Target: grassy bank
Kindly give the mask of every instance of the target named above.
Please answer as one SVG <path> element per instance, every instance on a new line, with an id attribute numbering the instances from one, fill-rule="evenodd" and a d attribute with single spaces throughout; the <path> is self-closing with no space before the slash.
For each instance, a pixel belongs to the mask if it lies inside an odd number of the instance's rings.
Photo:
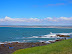
<path id="1" fill-rule="evenodd" d="M 12 54 L 72 54 L 72 39 L 67 39 L 69 40 L 65 40 L 54 43 L 43 46 L 34 47 L 30 48 L 22 49 L 16 51 Z"/>

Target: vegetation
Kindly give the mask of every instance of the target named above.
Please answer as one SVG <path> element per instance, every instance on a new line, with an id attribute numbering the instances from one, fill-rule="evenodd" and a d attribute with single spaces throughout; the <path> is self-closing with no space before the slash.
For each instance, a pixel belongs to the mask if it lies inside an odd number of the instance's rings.
<path id="1" fill-rule="evenodd" d="M 22 49 L 16 51 L 12 54 L 72 54 L 72 39 L 67 39 L 69 40 L 64 40 L 54 43 L 43 46 L 34 47 L 30 48 Z"/>

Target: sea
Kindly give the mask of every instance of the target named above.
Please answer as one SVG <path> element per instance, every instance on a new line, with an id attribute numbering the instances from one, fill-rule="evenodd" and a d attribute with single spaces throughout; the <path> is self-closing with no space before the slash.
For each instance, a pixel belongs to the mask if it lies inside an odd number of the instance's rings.
<path id="1" fill-rule="evenodd" d="M 41 36 L 44 37 L 42 36 L 50 34 L 50 32 L 55 34 L 56 33 L 61 33 L 70 34 L 70 37 L 68 38 L 72 38 L 72 28 L 29 28 L 15 27 L 0 27 L 0 42 L 38 42 L 52 40 L 59 39 L 59 36 L 58 38 L 40 38 Z"/>

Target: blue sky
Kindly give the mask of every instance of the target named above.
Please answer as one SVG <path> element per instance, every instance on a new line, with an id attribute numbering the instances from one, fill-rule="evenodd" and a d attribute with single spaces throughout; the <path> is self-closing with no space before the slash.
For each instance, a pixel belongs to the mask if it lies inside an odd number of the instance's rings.
<path id="1" fill-rule="evenodd" d="M 72 20 L 72 1 L 70 0 L 0 0 L 0 25 L 8 25 L 6 24 L 11 25 L 72 25 L 71 23 L 72 23 L 71 21 L 69 21 Z M 60 21 L 65 23 L 61 23 L 53 21 L 53 20 L 57 20 L 55 21 L 62 20 Z M 36 19 L 41 20 L 39 22 L 35 21 L 36 22 L 33 22 L 31 20 L 38 20 Z M 21 20 L 21 19 L 25 21 L 20 22 L 18 21 L 20 20 Z M 27 20 L 29 20 L 32 22 L 28 22 L 27 22 Z M 14 21 L 16 20 L 14 19 L 18 20 L 16 19 L 20 19 L 17 21 Z M 15 20 L 13 21 L 10 20 L 12 19 L 13 20 Z M 63 19 L 60 18 L 63 17 Z M 47 21 L 44 20 L 47 19 Z M 67 20 L 67 19 L 71 19 L 69 20 Z M 32 18 L 34 19 L 31 19 Z M 50 19 L 51 18 L 53 19 Z M 13 23 L 14 22 L 16 23 Z"/>

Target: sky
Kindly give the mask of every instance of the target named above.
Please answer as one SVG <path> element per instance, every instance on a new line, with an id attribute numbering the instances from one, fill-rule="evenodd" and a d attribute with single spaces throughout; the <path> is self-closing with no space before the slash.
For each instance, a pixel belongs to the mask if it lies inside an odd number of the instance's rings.
<path id="1" fill-rule="evenodd" d="M 0 0 L 0 25 L 72 25 L 72 0 Z"/>

